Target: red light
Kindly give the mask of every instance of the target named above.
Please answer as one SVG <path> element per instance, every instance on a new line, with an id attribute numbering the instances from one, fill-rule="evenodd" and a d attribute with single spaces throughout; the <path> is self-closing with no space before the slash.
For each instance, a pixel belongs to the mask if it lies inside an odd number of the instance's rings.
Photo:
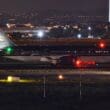
<path id="1" fill-rule="evenodd" d="M 104 42 L 100 42 L 99 45 L 99 47 L 103 49 L 103 48 L 107 47 L 106 46 Z"/>
<path id="2" fill-rule="evenodd" d="M 87 65 L 95 65 L 97 63 L 94 61 L 89 61 L 88 60 Z"/>
<path id="3" fill-rule="evenodd" d="M 82 62 L 79 58 L 77 61 L 76 59 L 75 65 L 76 63 L 76 67 L 81 67 L 81 64 Z"/>
<path id="4" fill-rule="evenodd" d="M 83 61 L 79 59 L 77 60 L 76 60 L 75 64 L 77 68 L 85 68 L 91 66 L 93 66 L 97 63 L 94 61 Z"/>

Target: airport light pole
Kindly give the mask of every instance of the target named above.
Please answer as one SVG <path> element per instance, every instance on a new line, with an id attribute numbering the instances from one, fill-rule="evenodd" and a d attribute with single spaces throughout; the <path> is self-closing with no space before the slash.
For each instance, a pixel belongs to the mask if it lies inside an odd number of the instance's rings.
<path id="1" fill-rule="evenodd" d="M 109 11 L 108 18 L 110 24 L 110 0 L 109 1 L 108 5 L 109 3 Z"/>
<path id="2" fill-rule="evenodd" d="M 43 76 L 43 98 L 46 98 L 46 76 Z"/>
<path id="3" fill-rule="evenodd" d="M 82 99 L 82 76 L 80 72 L 80 76 L 79 89 L 81 90 L 79 90 L 80 102 Z"/>

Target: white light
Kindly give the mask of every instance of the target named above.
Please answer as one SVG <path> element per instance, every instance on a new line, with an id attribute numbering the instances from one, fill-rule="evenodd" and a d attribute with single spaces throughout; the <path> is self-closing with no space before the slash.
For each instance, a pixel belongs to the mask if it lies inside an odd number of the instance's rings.
<path id="1" fill-rule="evenodd" d="M 40 38 L 44 37 L 44 31 L 43 30 L 39 30 L 37 33 L 37 36 Z"/>
<path id="2" fill-rule="evenodd" d="M 88 30 L 92 30 L 92 29 L 89 25 Z"/>
<path id="3" fill-rule="evenodd" d="M 78 34 L 77 37 L 78 38 L 80 39 L 82 36 L 81 34 Z"/>
<path id="4" fill-rule="evenodd" d="M 59 75 L 58 78 L 59 80 L 63 80 L 64 78 L 64 76 L 63 75 Z"/>
<path id="5" fill-rule="evenodd" d="M 88 35 L 88 38 L 95 38 L 91 35 Z"/>
<path id="6" fill-rule="evenodd" d="M 67 27 L 64 27 L 64 30 L 67 30 Z"/>
<path id="7" fill-rule="evenodd" d="M 7 28 L 11 28 L 11 25 L 7 23 L 7 25 L 6 23 Z"/>

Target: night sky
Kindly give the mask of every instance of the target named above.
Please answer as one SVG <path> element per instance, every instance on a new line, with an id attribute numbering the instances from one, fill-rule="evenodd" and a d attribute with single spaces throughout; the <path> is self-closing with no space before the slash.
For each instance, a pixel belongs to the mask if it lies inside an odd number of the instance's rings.
<path id="1" fill-rule="evenodd" d="M 6 11 L 10 13 L 11 12 L 27 12 L 33 9 L 38 10 L 48 10 L 52 9 L 59 10 L 66 10 L 76 12 L 74 11 L 79 12 L 81 11 L 84 12 L 88 14 L 91 12 L 98 13 L 102 13 L 102 15 L 106 13 L 107 13 L 108 5 L 108 0 L 0 0 L 0 10 L 2 11 Z"/>

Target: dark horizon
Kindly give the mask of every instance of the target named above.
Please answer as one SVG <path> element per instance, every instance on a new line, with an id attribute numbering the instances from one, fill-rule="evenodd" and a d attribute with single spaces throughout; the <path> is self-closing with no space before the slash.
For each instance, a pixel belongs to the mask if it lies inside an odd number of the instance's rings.
<path id="1" fill-rule="evenodd" d="M 108 0 L 93 0 L 89 1 L 87 0 L 83 0 L 83 3 L 82 0 L 59 0 L 61 1 L 57 0 L 29 0 L 24 1 L 22 0 L 10 0 L 10 3 L 9 0 L 1 0 L 0 7 L 0 12 L 15 13 L 19 13 L 28 12 L 32 10 L 39 11 L 52 10 L 56 10 L 69 11 L 73 12 L 77 14 L 78 13 L 89 15 L 107 15 L 108 13 Z"/>

